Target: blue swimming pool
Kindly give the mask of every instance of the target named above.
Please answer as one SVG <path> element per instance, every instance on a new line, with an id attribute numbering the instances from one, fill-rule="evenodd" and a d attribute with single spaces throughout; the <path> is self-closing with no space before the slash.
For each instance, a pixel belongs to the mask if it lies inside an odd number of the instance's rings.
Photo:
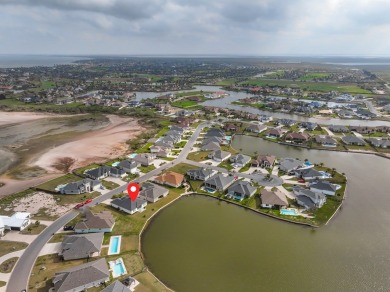
<path id="1" fill-rule="evenodd" d="M 280 214 L 285 215 L 293 216 L 297 216 L 298 215 L 296 211 L 295 210 L 283 209 L 281 211 L 280 209 Z"/>
<path id="2" fill-rule="evenodd" d="M 209 188 L 205 188 L 207 192 L 212 193 L 213 193 L 217 190 Z"/>
<path id="3" fill-rule="evenodd" d="M 110 241 L 108 255 L 117 254 L 119 254 L 120 250 L 121 238 L 121 236 L 112 236 L 110 239 Z"/>
<path id="4" fill-rule="evenodd" d="M 114 264 L 113 269 L 115 274 L 118 275 L 123 275 L 125 272 L 125 270 L 122 262 Z"/>
<path id="5" fill-rule="evenodd" d="M 110 261 L 109 263 L 110 269 L 112 272 L 112 277 L 115 278 L 116 278 L 123 275 L 127 274 L 127 271 L 122 258 L 120 258 L 114 261 Z"/>
<path id="6" fill-rule="evenodd" d="M 230 141 L 232 137 L 230 136 L 225 136 L 225 140 Z"/>

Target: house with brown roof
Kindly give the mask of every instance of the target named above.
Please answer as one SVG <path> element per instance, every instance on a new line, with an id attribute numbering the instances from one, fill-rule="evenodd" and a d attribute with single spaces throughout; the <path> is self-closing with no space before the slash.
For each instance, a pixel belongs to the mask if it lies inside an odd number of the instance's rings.
<path id="1" fill-rule="evenodd" d="M 229 131 L 236 131 L 240 128 L 239 127 L 231 123 L 229 123 L 224 126 L 224 130 Z"/>
<path id="2" fill-rule="evenodd" d="M 283 135 L 283 131 L 282 130 L 278 128 L 273 128 L 275 129 L 272 129 L 267 132 L 267 136 L 270 138 L 279 138 Z"/>
<path id="3" fill-rule="evenodd" d="M 251 165 L 254 167 L 270 168 L 274 165 L 276 158 L 275 156 L 271 155 L 258 155 L 257 158 L 251 161 Z"/>
<path id="4" fill-rule="evenodd" d="M 283 193 L 279 190 L 278 189 L 274 191 L 269 191 L 263 188 L 260 195 L 261 199 L 261 207 L 266 208 L 277 208 L 286 207 L 288 206 L 288 202 L 286 197 L 284 193 Z"/>
<path id="5" fill-rule="evenodd" d="M 292 133 L 288 133 L 285 138 L 286 142 L 291 141 L 289 142 L 302 143 L 308 141 L 310 139 L 310 135 L 306 133 L 298 133 L 294 132 Z"/>
<path id="6" fill-rule="evenodd" d="M 111 232 L 115 224 L 115 219 L 109 211 L 105 211 L 95 214 L 94 214 L 86 207 L 85 214 L 85 218 L 81 221 L 76 224 L 74 229 L 75 233 L 86 233 L 107 232 Z"/>
<path id="7" fill-rule="evenodd" d="M 178 187 L 181 186 L 184 180 L 184 175 L 175 172 L 171 172 L 171 171 L 158 176 L 154 179 L 157 183 L 174 187 Z"/>

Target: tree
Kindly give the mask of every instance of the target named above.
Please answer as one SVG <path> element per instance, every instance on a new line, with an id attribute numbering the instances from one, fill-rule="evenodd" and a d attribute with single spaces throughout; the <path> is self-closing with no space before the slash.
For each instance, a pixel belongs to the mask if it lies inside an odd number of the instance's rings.
<path id="1" fill-rule="evenodd" d="M 57 161 L 51 166 L 54 167 L 56 169 L 65 173 L 69 173 L 71 168 L 76 161 L 74 158 L 70 157 L 65 157 L 61 158 L 58 158 Z"/>

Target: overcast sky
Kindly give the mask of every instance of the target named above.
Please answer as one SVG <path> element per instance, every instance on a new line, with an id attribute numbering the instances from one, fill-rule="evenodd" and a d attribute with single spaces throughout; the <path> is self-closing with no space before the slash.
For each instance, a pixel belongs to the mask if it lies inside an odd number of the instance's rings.
<path id="1" fill-rule="evenodd" d="M 187 54 L 274 55 L 390 55 L 390 0 L 30 0 L 0 0 L 0 53 L 71 54 Z"/>

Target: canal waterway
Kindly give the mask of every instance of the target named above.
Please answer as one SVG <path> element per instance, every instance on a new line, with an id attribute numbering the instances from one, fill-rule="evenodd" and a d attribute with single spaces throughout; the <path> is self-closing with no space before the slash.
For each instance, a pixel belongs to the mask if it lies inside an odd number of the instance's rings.
<path id="1" fill-rule="evenodd" d="M 177 291 L 388 291 L 390 284 L 390 210 L 390 160 L 372 155 L 301 149 L 278 144 L 247 136 L 235 136 L 233 143 L 233 148 L 240 149 L 245 153 L 274 154 L 280 157 L 288 157 L 306 158 L 315 163 L 323 162 L 327 166 L 336 168 L 340 172 L 345 172 L 348 178 L 347 197 L 343 206 L 329 225 L 314 229 L 283 222 L 210 198 L 195 196 L 182 199 L 160 212 L 147 229 L 142 239 L 142 245 L 146 263 L 153 273 L 169 286 Z"/>

